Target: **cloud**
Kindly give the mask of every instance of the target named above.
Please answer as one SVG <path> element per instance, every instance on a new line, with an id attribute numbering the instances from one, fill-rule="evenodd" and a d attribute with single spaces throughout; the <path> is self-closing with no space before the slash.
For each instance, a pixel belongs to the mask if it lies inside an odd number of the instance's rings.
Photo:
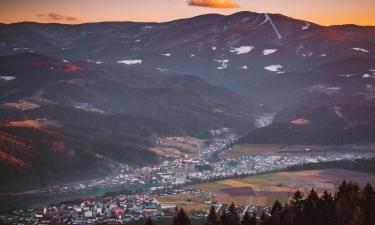
<path id="1" fill-rule="evenodd" d="M 51 12 L 51 13 L 48 14 L 48 18 L 54 20 L 63 20 L 65 17 L 63 15 Z"/>
<path id="2" fill-rule="evenodd" d="M 52 12 L 51 12 L 47 14 L 37 14 L 36 17 L 41 18 L 45 18 L 51 20 L 59 20 L 74 21 L 78 20 L 78 18 L 70 16 L 68 16 Z"/>
<path id="3" fill-rule="evenodd" d="M 66 17 L 65 19 L 69 21 L 74 21 L 79 20 L 75 17 Z"/>
<path id="4" fill-rule="evenodd" d="M 187 0 L 188 5 L 192 6 L 196 6 L 214 8 L 238 8 L 241 6 L 232 0 Z"/>

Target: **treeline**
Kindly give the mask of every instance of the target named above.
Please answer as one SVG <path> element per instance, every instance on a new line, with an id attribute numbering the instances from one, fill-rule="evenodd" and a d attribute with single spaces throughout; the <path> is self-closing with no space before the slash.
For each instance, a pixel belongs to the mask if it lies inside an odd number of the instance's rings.
<path id="1" fill-rule="evenodd" d="M 348 128 L 349 129 L 343 129 L 339 127 L 320 127 L 307 125 L 301 126 L 288 123 L 274 123 L 268 126 L 254 130 L 242 137 L 239 141 L 239 143 L 252 144 L 271 144 L 294 145 L 298 144 L 305 145 L 309 144 L 328 145 L 340 145 L 358 143 L 370 143 L 375 141 L 375 136 L 372 134 L 375 133 L 375 121 L 371 121 L 367 124 L 363 124 Z"/>
<path id="2" fill-rule="evenodd" d="M 215 209 L 212 205 L 205 225 L 375 225 L 375 192 L 373 187 L 369 184 L 362 188 L 356 183 L 348 182 L 344 181 L 338 188 L 337 192 L 333 194 L 326 191 L 320 195 L 313 189 L 307 194 L 306 199 L 301 191 L 295 192 L 290 202 L 283 206 L 279 201 L 276 201 L 270 211 L 258 216 L 254 214 L 250 215 L 247 211 L 243 216 L 239 214 L 233 202 L 226 210 L 221 213 L 217 214 Z M 172 221 L 171 225 L 191 225 L 190 219 L 182 208 L 180 209 Z M 156 225 L 157 223 L 148 218 L 145 225 Z"/>
<path id="3" fill-rule="evenodd" d="M 375 174 L 375 157 L 368 159 L 347 160 L 337 161 L 323 162 L 306 164 L 302 165 L 299 165 L 288 167 L 288 171 L 310 170 L 323 169 L 329 169 L 331 168 L 344 169 L 362 172 L 370 173 Z"/>

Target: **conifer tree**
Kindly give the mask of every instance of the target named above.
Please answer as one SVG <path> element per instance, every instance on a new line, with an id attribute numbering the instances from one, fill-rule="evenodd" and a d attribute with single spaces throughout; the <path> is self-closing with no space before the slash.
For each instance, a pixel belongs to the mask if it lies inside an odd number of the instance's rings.
<path id="1" fill-rule="evenodd" d="M 241 225 L 250 225 L 250 216 L 248 212 L 249 211 L 246 211 L 242 218 L 241 223 Z"/>
<path id="2" fill-rule="evenodd" d="M 151 218 L 147 218 L 145 225 L 155 225 L 155 224 L 152 220 Z"/>
<path id="3" fill-rule="evenodd" d="M 175 216 L 173 220 L 172 225 L 191 225 L 191 222 L 189 218 L 183 209 L 181 208 L 178 212 L 176 216 Z"/>
<path id="4" fill-rule="evenodd" d="M 227 215 L 228 219 L 228 222 L 232 225 L 240 225 L 240 218 L 238 214 L 235 206 L 233 202 L 232 202 L 228 209 Z"/>
<path id="5" fill-rule="evenodd" d="M 219 220 L 215 209 L 213 205 L 212 205 L 209 212 L 207 220 L 207 223 L 205 224 L 210 225 L 219 225 Z"/>

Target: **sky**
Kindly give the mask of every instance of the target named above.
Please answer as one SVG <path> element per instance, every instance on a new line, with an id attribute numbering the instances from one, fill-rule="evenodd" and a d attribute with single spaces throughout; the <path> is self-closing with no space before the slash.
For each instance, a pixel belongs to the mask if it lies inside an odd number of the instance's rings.
<path id="1" fill-rule="evenodd" d="M 112 21 L 162 22 L 204 14 L 210 13 L 231 14 L 240 11 L 246 11 L 276 13 L 280 13 L 292 17 L 305 20 L 323 25 L 350 24 L 365 25 L 370 25 L 375 26 L 375 0 L 0 0 L 0 23 L 12 23 L 26 21 L 30 21 L 46 23 L 68 23 L 72 24 L 93 22 Z"/>

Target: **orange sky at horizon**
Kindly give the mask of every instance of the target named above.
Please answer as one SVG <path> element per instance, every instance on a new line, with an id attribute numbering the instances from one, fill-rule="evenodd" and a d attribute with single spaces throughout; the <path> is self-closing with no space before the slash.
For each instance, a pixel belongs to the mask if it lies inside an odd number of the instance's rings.
<path id="1" fill-rule="evenodd" d="M 161 22 L 190 17 L 198 15 L 210 13 L 231 14 L 240 11 L 279 13 L 292 17 L 305 20 L 323 25 L 351 24 L 375 26 L 375 0 L 263 0 L 190 0 L 202 5 L 211 5 L 215 4 L 215 8 L 192 6 L 185 0 L 73 0 L 0 0 L 0 23 L 11 23 L 27 21 L 46 23 L 64 23 L 71 24 L 108 21 L 128 21 L 151 22 Z M 225 4 L 232 7 L 226 9 L 220 6 Z"/>

